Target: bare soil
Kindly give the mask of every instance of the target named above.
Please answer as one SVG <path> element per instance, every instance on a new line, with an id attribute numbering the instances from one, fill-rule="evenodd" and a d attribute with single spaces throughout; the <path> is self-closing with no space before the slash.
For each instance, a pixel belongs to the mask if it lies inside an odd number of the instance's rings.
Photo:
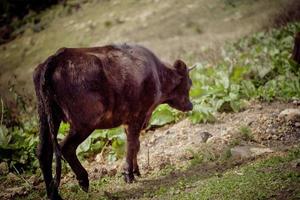
<path id="1" fill-rule="evenodd" d="M 156 130 L 143 133 L 141 137 L 141 149 L 138 156 L 141 172 L 145 174 L 159 171 L 167 166 L 180 166 L 185 165 L 187 161 L 195 158 L 194 153 L 213 154 L 210 156 L 219 156 L 227 148 L 233 146 L 245 145 L 263 149 L 266 148 L 276 151 L 282 150 L 300 141 L 300 128 L 297 122 L 287 121 L 279 117 L 280 112 L 288 108 L 300 108 L 296 103 L 283 103 L 279 102 L 269 103 L 261 103 L 254 101 L 249 103 L 248 107 L 244 111 L 237 113 L 221 113 L 217 114 L 215 123 L 197 124 L 192 124 L 189 119 L 185 119 L 175 124 L 163 127 Z M 104 167 L 101 159 L 98 163 L 96 158 L 95 162 L 85 163 L 91 174 L 95 171 L 102 172 L 101 167 Z M 246 141 L 242 138 L 241 127 L 249 127 L 252 140 Z M 108 171 L 116 169 L 122 170 L 122 161 L 112 165 L 106 165 Z M 295 125 L 297 123 L 297 128 Z"/>
<path id="2" fill-rule="evenodd" d="M 111 163 L 106 162 L 96 156 L 93 160 L 85 161 L 83 163 L 89 174 L 91 185 L 89 194 L 80 193 L 80 199 L 86 199 L 89 195 L 91 199 L 97 199 L 96 196 L 103 196 L 107 199 L 114 199 L 118 197 L 122 199 L 132 199 L 130 198 L 143 199 L 144 194 L 150 195 L 160 187 L 167 187 L 178 183 L 183 177 L 193 179 L 194 175 L 204 180 L 214 174 L 221 174 L 227 170 L 259 159 L 268 155 L 280 154 L 300 142 L 300 119 L 287 120 L 280 117 L 280 113 L 287 109 L 300 109 L 299 102 L 284 103 L 280 102 L 266 103 L 251 101 L 244 111 L 236 113 L 220 113 L 216 115 L 217 120 L 213 123 L 201 124 L 192 124 L 187 118 L 177 123 L 143 133 L 141 137 L 141 150 L 138 156 L 142 177 L 137 179 L 136 183 L 128 185 L 123 182 L 121 174 L 123 161 Z M 30 199 L 40 199 L 44 194 L 44 185 L 41 177 L 34 175 L 19 175 L 11 173 L 3 177 L 0 186 L 0 199 L 14 199 L 18 197 Z M 63 174 L 61 186 L 63 193 L 67 194 L 68 199 L 77 199 L 76 195 L 80 190 L 73 172 L 70 171 Z M 243 156 L 243 151 L 240 156 L 235 156 L 227 153 L 233 149 L 238 147 L 250 147 L 257 150 L 254 152 L 250 152 L 249 156 Z M 251 139 L 242 138 L 241 127 L 248 127 L 251 131 L 250 133 Z M 290 191 L 283 191 L 275 194 L 274 199 L 288 195 L 294 191 L 291 187 Z M 218 164 L 215 160 L 225 160 L 222 165 Z M 110 183 L 105 185 L 108 178 Z"/>

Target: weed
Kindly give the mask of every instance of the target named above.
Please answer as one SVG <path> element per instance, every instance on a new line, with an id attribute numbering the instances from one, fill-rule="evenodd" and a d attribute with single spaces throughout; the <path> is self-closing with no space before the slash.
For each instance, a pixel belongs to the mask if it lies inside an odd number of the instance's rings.
<path id="1" fill-rule="evenodd" d="M 191 164 L 192 166 L 197 165 L 203 162 L 204 160 L 204 156 L 200 153 L 197 152 L 197 153 L 191 149 L 186 150 L 192 154 Z"/>
<path id="2" fill-rule="evenodd" d="M 239 132 L 241 136 L 241 140 L 242 139 L 246 141 L 250 141 L 253 140 L 253 135 L 251 129 L 247 126 L 242 126 L 239 128 Z"/>
<path id="3" fill-rule="evenodd" d="M 232 155 L 231 150 L 231 148 L 229 147 L 225 149 L 221 155 L 220 159 L 224 161 L 229 159 L 229 157 L 230 159 Z"/>
<path id="4" fill-rule="evenodd" d="M 187 149 L 188 152 L 192 155 L 191 164 L 192 166 L 200 164 L 206 162 L 215 161 L 218 157 L 218 156 L 210 146 L 202 145 L 204 146 L 200 149 L 196 151 L 195 151 L 192 149 Z"/>
<path id="5" fill-rule="evenodd" d="M 230 140 L 229 146 L 232 147 L 237 146 L 241 144 L 241 138 L 237 137 L 238 138 L 232 138 L 234 139 Z"/>
<path id="6" fill-rule="evenodd" d="M 111 21 L 105 21 L 104 23 L 105 27 L 109 28 L 113 25 Z"/>

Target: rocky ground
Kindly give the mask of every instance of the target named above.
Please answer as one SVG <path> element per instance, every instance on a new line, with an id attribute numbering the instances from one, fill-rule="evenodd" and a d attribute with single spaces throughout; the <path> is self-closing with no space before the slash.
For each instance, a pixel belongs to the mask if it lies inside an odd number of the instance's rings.
<path id="1" fill-rule="evenodd" d="M 142 173 L 146 174 L 151 171 L 157 171 L 169 165 L 178 166 L 184 165 L 187 161 L 193 159 L 196 153 L 213 154 L 209 156 L 219 156 L 224 150 L 229 148 L 231 156 L 240 159 L 257 156 L 262 154 L 284 149 L 291 145 L 299 143 L 300 139 L 300 107 L 297 101 L 288 104 L 279 102 L 269 103 L 261 103 L 253 101 L 249 104 L 248 108 L 241 112 L 237 113 L 218 113 L 216 123 L 199 124 L 193 125 L 187 118 L 176 124 L 167 126 L 153 131 L 149 131 L 141 136 L 141 150 L 138 157 Z M 98 160 L 96 155 L 95 161 L 90 163 L 86 163 L 87 168 L 91 171 L 97 171 L 102 172 L 101 159 Z M 116 168 L 119 172 L 122 168 L 122 161 L 112 166 L 108 166 L 108 172 Z"/>
<path id="2" fill-rule="evenodd" d="M 237 113 L 220 113 L 216 115 L 216 120 L 214 123 L 200 124 L 192 124 L 187 118 L 178 123 L 143 133 L 141 137 L 141 150 L 138 156 L 143 179 L 151 178 L 153 174 L 157 174 L 169 167 L 180 169 L 186 166 L 191 162 L 201 163 L 203 162 L 208 163 L 217 159 L 229 159 L 232 163 L 250 159 L 254 160 L 259 159 L 260 155 L 271 154 L 282 151 L 300 143 L 300 102 L 296 101 L 289 103 L 274 102 L 272 103 L 261 103 L 254 101 L 249 103 L 248 107 L 244 111 Z M 0 190 L 0 199 L 13 199 L 17 197 L 24 197 L 36 190 L 43 191 L 43 183 L 41 177 L 26 175 L 20 175 L 16 173 L 9 173 L 6 163 L 0 163 L 0 170 L 1 177 Z M 122 160 L 111 164 L 104 162 L 99 156 L 95 156 L 93 161 L 85 161 L 84 164 L 87 169 L 92 182 L 107 177 L 119 177 L 122 169 Z M 76 184 L 76 180 L 72 172 L 68 172 L 63 175 L 62 185 L 67 185 L 71 183 Z"/>

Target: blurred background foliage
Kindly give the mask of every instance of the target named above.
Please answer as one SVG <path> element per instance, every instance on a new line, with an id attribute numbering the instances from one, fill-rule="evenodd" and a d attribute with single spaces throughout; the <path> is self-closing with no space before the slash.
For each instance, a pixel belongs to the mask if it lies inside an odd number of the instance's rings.
<path id="1" fill-rule="evenodd" d="M 31 28 L 35 32 L 43 31 L 51 20 L 42 20 L 43 16 L 43 11 L 56 5 L 61 6 L 56 11 L 58 16 L 63 16 L 71 14 L 75 11 L 79 10 L 81 6 L 80 5 L 85 3 L 90 0 L 26 0 L 0 0 L 0 44 L 8 42 L 14 39 L 18 36 L 24 33 L 26 29 Z"/>

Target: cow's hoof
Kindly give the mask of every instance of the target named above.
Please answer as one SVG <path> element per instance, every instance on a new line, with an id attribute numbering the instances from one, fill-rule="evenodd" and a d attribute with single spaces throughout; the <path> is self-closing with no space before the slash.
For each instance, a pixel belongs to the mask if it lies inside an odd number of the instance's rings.
<path id="1" fill-rule="evenodd" d="M 133 171 L 134 175 L 138 176 L 139 178 L 141 175 L 141 174 L 139 170 L 140 169 L 137 169 Z"/>
<path id="2" fill-rule="evenodd" d="M 49 198 L 51 200 L 63 200 L 61 196 L 59 195 L 57 191 L 54 191 Z"/>
<path id="3" fill-rule="evenodd" d="M 124 179 L 126 183 L 133 183 L 134 179 L 134 177 L 133 173 L 128 173 L 124 172 L 123 175 L 124 175 Z"/>
<path id="4" fill-rule="evenodd" d="M 89 188 L 89 181 L 87 180 L 88 181 L 80 180 L 78 181 L 81 188 L 84 192 L 88 192 Z"/>
<path id="5" fill-rule="evenodd" d="M 58 187 L 54 186 L 57 185 L 53 183 L 55 182 L 52 181 L 48 190 L 47 191 L 47 195 L 48 199 L 53 200 L 63 200 L 61 196 L 59 195 L 58 191 Z"/>

